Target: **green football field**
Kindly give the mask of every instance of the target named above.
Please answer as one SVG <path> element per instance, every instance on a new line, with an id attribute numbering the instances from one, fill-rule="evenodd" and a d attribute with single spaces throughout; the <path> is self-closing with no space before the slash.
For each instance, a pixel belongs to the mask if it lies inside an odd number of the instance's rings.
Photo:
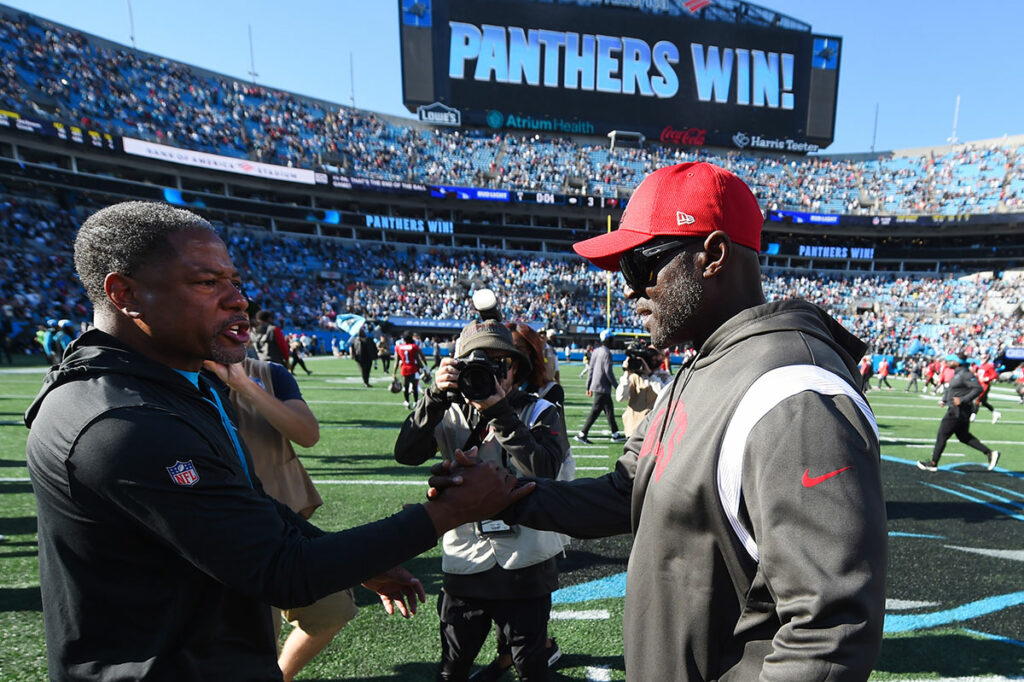
<path id="1" fill-rule="evenodd" d="M 984 441 L 1004 454 L 995 473 L 984 470 L 981 455 L 951 440 L 938 473 L 920 472 L 912 462 L 927 458 L 942 411 L 935 397 L 903 392 L 904 384 L 896 379 L 894 391 L 871 391 L 868 396 L 879 422 L 890 529 L 890 564 L 885 643 L 872 680 L 1024 679 L 1024 451 L 1024 411 L 1008 386 L 996 386 L 991 400 L 1003 414 L 997 425 L 984 408 L 972 430 Z M 352 360 L 323 357 L 306 360 L 313 374 L 298 377 L 302 391 L 321 424 L 321 440 L 314 448 L 298 451 L 326 502 L 312 520 L 326 530 L 340 529 L 386 516 L 424 498 L 427 467 L 400 466 L 392 460 L 392 445 L 405 414 L 401 397 L 387 392 L 389 379 L 376 370 L 372 389 L 363 388 Z M 27 431 L 20 417 L 40 386 L 44 369 L 37 367 L 0 368 L 0 533 L 7 537 L 0 545 L 0 680 L 45 680 L 45 649 L 38 579 L 34 502 L 23 459 Z M 550 630 L 564 652 L 554 679 L 624 680 L 621 627 L 623 578 L 631 540 L 626 536 L 592 541 L 574 541 L 560 565 L 562 590 L 555 594 Z M 440 580 L 438 548 L 406 564 L 425 584 L 429 598 L 412 620 L 386 616 L 373 593 L 356 589 L 362 612 L 304 672 L 300 679 L 433 680 L 439 648 L 435 607 Z M 622 447 L 601 434 L 602 421 L 591 430 L 593 446 L 574 445 L 578 476 L 597 476 L 609 471 Z M 566 420 L 573 433 L 581 424 L 589 407 L 577 364 L 561 368 L 567 396 Z M 477 661 L 485 665 L 494 654 L 493 638 Z"/>

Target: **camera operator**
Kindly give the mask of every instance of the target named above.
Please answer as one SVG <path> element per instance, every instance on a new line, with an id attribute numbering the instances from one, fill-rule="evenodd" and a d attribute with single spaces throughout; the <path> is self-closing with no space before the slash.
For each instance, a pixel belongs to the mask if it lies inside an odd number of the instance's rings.
<path id="1" fill-rule="evenodd" d="M 628 401 L 627 406 L 622 416 L 625 435 L 629 438 L 652 408 L 663 387 L 670 383 L 671 375 L 664 367 L 665 355 L 661 350 L 638 341 L 627 349 L 627 357 L 623 364 L 624 373 L 621 377 L 615 391 L 615 397 L 618 402 Z"/>
<path id="2" fill-rule="evenodd" d="M 480 460 L 497 462 L 518 476 L 557 477 L 568 450 L 556 405 L 519 389 L 531 370 L 531 362 L 515 345 L 511 331 L 494 319 L 469 324 L 460 333 L 458 359 L 444 358 L 429 387 L 404 423 L 394 449 L 395 459 L 402 464 L 419 465 L 440 453 L 450 460 L 456 451 L 477 447 Z M 557 568 L 554 557 L 563 550 L 564 536 L 492 521 L 461 525 L 443 536 L 443 587 L 438 601 L 442 654 L 438 676 L 439 680 L 465 680 L 494 621 L 503 640 L 511 643 L 512 662 L 521 680 L 545 680 L 555 646 L 548 646 L 547 629 L 552 593 L 557 587 Z"/>

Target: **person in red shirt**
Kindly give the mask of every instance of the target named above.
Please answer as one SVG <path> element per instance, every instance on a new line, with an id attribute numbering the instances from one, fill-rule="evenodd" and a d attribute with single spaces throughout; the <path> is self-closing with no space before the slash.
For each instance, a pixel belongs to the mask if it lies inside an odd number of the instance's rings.
<path id="1" fill-rule="evenodd" d="M 1001 418 L 1001 413 L 997 410 L 988 402 L 987 397 L 991 383 L 997 378 L 998 374 L 993 363 L 989 358 L 984 362 L 976 365 L 972 364 L 972 370 L 976 377 L 982 388 L 982 392 L 977 401 L 977 406 L 974 413 L 970 416 L 973 422 L 976 417 L 978 409 L 983 406 L 987 408 L 992 414 L 991 419 L 993 425 Z"/>
<path id="2" fill-rule="evenodd" d="M 951 381 L 955 373 L 955 369 L 947 365 L 943 367 L 941 371 L 937 374 L 938 378 L 935 393 L 938 394 L 944 391 L 944 387 Z"/>
<path id="3" fill-rule="evenodd" d="M 870 356 L 864 355 L 861 360 L 858 367 L 862 380 L 862 389 L 865 393 L 871 391 L 870 379 L 873 374 L 873 364 Z"/>
<path id="4" fill-rule="evenodd" d="M 420 368 L 426 368 L 427 361 L 419 346 L 415 343 L 411 332 L 404 332 L 401 342 L 395 345 L 396 366 L 392 376 L 396 381 L 399 371 L 403 379 L 404 405 L 407 409 L 419 399 L 419 388 L 418 384 Z M 410 403 L 410 388 L 413 396 L 412 403 Z"/>
<path id="5" fill-rule="evenodd" d="M 893 388 L 888 380 L 890 369 L 889 361 L 887 357 L 884 356 L 880 362 L 878 370 L 879 381 L 878 382 L 878 389 L 881 390 L 883 382 L 887 387 L 890 392 Z"/>

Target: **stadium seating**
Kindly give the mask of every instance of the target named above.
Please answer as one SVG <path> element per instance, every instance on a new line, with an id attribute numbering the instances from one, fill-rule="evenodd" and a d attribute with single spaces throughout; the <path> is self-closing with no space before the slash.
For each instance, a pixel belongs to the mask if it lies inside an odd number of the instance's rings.
<path id="1" fill-rule="evenodd" d="M 724 152 L 651 144 L 639 149 L 613 149 L 585 140 L 423 128 L 412 122 L 395 122 L 379 115 L 242 82 L 124 47 L 116 48 L 78 32 L 14 11 L 0 15 L 0 108 L 77 123 L 122 135 L 228 156 L 383 180 L 614 196 L 630 191 L 646 173 L 660 166 L 695 159 L 714 161 L 745 178 L 766 208 L 831 213 L 914 213 L 947 214 L 980 213 L 1019 209 L 1024 203 L 1024 156 L 1019 145 L 1004 143 L 959 146 L 937 151 L 829 158 L 822 156 L 784 158 L 735 151 Z"/>
<path id="2" fill-rule="evenodd" d="M 384 325 L 392 317 L 435 319 L 468 319 L 473 316 L 472 293 L 481 287 L 495 290 L 507 317 L 533 322 L 538 328 L 555 327 L 578 339 L 591 337 L 606 326 L 606 275 L 576 258 L 484 254 L 463 250 L 408 250 L 385 244 L 370 246 L 343 241 L 256 231 L 233 224 L 217 224 L 243 277 L 249 298 L 278 312 L 285 330 L 331 330 L 338 315 L 355 312 Z M 871 343 L 873 352 L 901 356 L 923 345 L 939 349 L 961 349 L 972 355 L 996 355 L 1009 346 L 1024 345 L 1024 336 L 1014 316 L 1024 298 L 1024 279 L 982 277 L 894 276 L 829 277 L 812 273 L 769 272 L 763 277 L 767 299 L 802 297 L 824 307 L 853 332 Z M 82 220 L 97 207 L 86 196 L 69 211 L 44 192 L 23 196 L 0 192 L 0 230 L 5 254 L 0 257 L 0 302 L 20 326 L 32 329 L 48 318 L 66 318 L 78 322 L 89 319 L 89 304 L 77 280 L 66 248 Z M 615 330 L 641 332 L 629 302 L 615 295 L 609 321 Z M 337 279 L 321 279 L 323 271 L 336 272 Z M 612 287 L 622 288 L 622 280 L 616 274 Z"/>
<path id="3" fill-rule="evenodd" d="M 1011 142 L 875 155 L 786 157 L 649 144 L 641 148 L 614 148 L 591 140 L 430 128 L 239 81 L 105 42 L 15 11 L 0 12 L 0 107 L 34 117 L 76 122 L 118 134 L 224 155 L 384 180 L 616 196 L 631 189 L 654 168 L 683 161 L 706 160 L 725 166 L 747 180 L 765 208 L 830 213 L 987 213 L 1024 208 L 1024 153 Z M 384 323 L 391 317 L 466 319 L 472 315 L 471 294 L 482 286 L 496 290 L 508 316 L 586 336 L 606 327 L 605 276 L 581 261 L 526 254 L 500 256 L 463 250 L 408 250 L 385 244 L 355 248 L 350 242 L 253 231 L 233 222 L 218 224 L 245 279 L 250 298 L 278 311 L 286 329 L 332 329 L 336 316 L 353 312 Z M 1024 342 L 1011 316 L 1022 300 L 1019 280 L 876 275 L 841 279 L 815 273 L 768 272 L 764 280 L 769 300 L 798 296 L 822 305 L 880 352 L 901 355 L 924 344 L 990 355 Z M 64 196 L 40 186 L 30 194 L 0 187 L 0 225 L 4 250 L 0 258 L 0 304 L 22 327 L 33 328 L 47 318 L 88 319 L 89 305 L 75 278 L 67 249 L 80 222 L 102 202 L 86 193 Z M 629 303 L 613 296 L 610 326 L 627 331 L 639 331 Z M 324 270 L 338 274 L 336 280 L 318 277 Z"/>

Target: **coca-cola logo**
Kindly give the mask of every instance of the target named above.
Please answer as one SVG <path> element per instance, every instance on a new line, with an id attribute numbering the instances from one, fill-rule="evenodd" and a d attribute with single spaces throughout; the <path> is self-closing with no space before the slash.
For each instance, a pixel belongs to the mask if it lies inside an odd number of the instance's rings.
<path id="1" fill-rule="evenodd" d="M 683 145 L 704 146 L 707 130 L 691 127 L 689 128 L 677 129 L 668 124 L 661 132 L 660 141 L 663 143 L 669 143 Z"/>

